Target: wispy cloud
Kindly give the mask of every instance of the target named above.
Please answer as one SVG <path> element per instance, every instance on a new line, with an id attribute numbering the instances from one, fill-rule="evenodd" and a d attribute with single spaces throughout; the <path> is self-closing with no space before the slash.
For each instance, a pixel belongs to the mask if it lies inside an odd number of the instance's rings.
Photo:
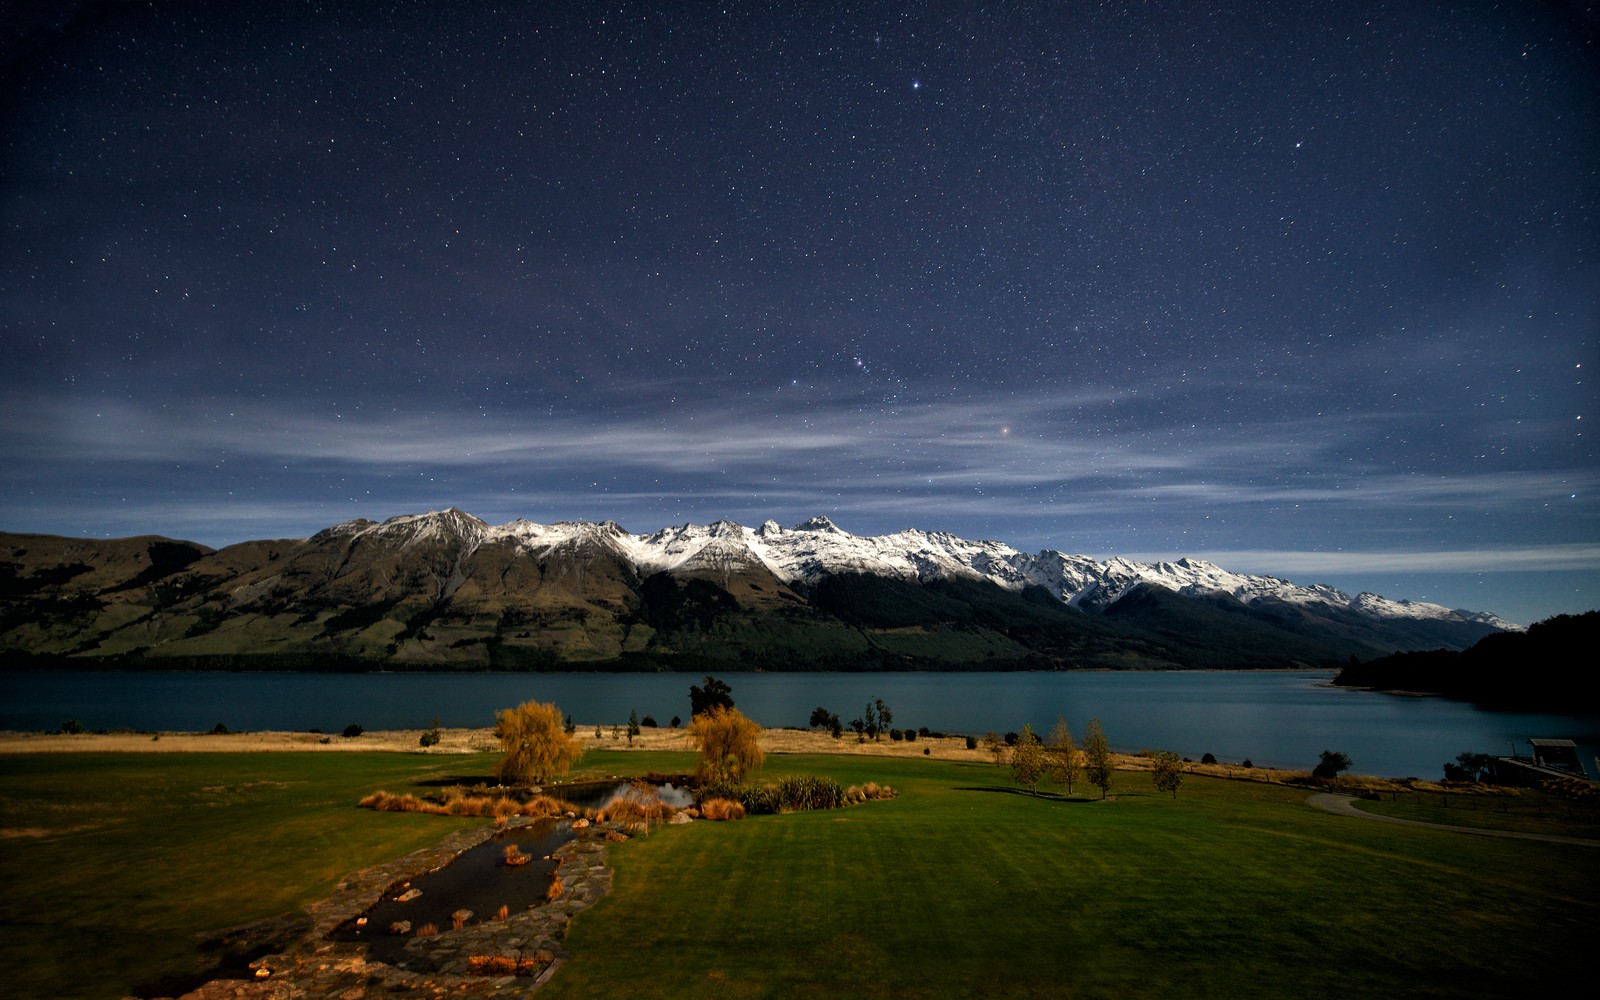
<path id="1" fill-rule="evenodd" d="M 1319 574 L 1548 572 L 1600 571 L 1600 544 L 1564 545 L 1480 548 L 1436 551 L 1347 551 L 1335 552 L 1241 549 L 1204 550 L 1182 554 L 1210 561 L 1236 571 L 1272 574 L 1304 580 Z M 1119 553 L 1135 560 L 1156 561 L 1171 559 L 1181 553 L 1144 552 L 1140 553 Z"/>

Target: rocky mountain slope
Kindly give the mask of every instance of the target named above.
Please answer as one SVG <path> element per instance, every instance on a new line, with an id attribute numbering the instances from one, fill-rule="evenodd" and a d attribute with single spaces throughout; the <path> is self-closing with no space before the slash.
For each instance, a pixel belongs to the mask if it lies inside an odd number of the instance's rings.
<path id="1" fill-rule="evenodd" d="M 103 541 L 0 534 L 0 648 L 11 662 L 54 657 L 164 666 L 249 666 L 318 669 L 389 667 L 496 669 L 898 669 L 1266 667 L 1329 665 L 1404 649 L 1465 646 L 1511 626 L 1491 616 L 1236 573 L 1199 560 L 1149 564 L 1044 551 L 1029 555 L 997 542 L 912 530 L 874 537 L 855 536 L 819 517 L 787 529 L 770 521 L 754 529 L 726 521 L 634 535 L 613 523 L 515 521 L 497 527 L 454 509 L 375 522 L 355 519 L 305 539 L 245 542 L 216 551 L 193 543 L 148 537 Z"/>

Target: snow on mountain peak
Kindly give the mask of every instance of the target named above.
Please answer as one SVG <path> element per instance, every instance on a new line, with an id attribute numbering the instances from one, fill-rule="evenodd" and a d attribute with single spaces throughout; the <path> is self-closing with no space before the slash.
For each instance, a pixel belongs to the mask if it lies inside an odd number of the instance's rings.
<path id="1" fill-rule="evenodd" d="M 1322 606 L 1377 618 L 1474 622 L 1502 629 L 1519 629 L 1489 613 L 1458 611 L 1423 602 L 1393 600 L 1365 592 L 1353 598 L 1328 585 L 1299 585 L 1277 577 L 1236 573 L 1202 559 L 1187 557 L 1168 562 L 1142 563 L 1124 557 L 1096 558 L 1048 550 L 1026 555 L 1000 541 L 968 540 L 949 533 L 909 529 L 883 536 L 856 536 L 819 514 L 787 530 L 770 519 L 754 530 L 724 518 L 705 526 L 687 523 L 645 535 L 631 535 L 614 522 L 561 522 L 544 526 L 521 518 L 497 528 L 454 508 L 424 514 L 395 517 L 381 523 L 352 520 L 325 530 L 324 536 L 361 536 L 370 532 L 407 545 L 429 539 L 452 541 L 471 549 L 487 541 L 504 539 L 533 550 L 586 542 L 603 545 L 632 564 L 637 572 L 708 572 L 724 576 L 739 570 L 761 568 L 783 581 L 813 581 L 831 574 L 862 573 L 915 581 L 960 577 L 986 580 L 1011 590 L 1041 585 L 1069 605 L 1092 610 L 1108 606 L 1139 585 L 1155 586 L 1188 596 L 1224 594 L 1248 605 L 1265 599 L 1310 608 Z"/>
<path id="2" fill-rule="evenodd" d="M 793 531 L 826 532 L 844 534 L 830 519 L 822 515 L 818 515 L 794 526 Z"/>

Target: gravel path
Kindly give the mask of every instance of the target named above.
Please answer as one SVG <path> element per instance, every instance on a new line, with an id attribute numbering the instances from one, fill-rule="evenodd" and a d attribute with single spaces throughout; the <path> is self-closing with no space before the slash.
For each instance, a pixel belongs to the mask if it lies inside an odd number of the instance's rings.
<path id="1" fill-rule="evenodd" d="M 1400 825 L 1486 836 L 1590 847 L 1600 847 L 1600 840 L 1466 827 L 1412 820 L 1387 816 L 1358 809 L 1354 804 L 1354 797 L 1329 793 L 1314 793 L 1308 797 L 1307 804 L 1335 815 L 1350 816 Z"/>

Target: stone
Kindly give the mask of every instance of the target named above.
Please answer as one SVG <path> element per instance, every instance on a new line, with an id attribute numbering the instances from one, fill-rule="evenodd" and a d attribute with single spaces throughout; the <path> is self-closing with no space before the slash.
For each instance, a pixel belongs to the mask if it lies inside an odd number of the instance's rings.
<path id="1" fill-rule="evenodd" d="M 388 930 L 390 934 L 403 935 L 410 933 L 412 926 L 411 921 L 393 921 L 389 926 Z"/>
<path id="2" fill-rule="evenodd" d="M 681 811 L 674 813 L 668 821 L 669 825 L 682 825 L 692 822 L 692 818 L 685 812 Z"/>
<path id="3" fill-rule="evenodd" d="M 398 902 L 408 902 L 421 896 L 422 892 L 415 888 L 411 888 L 393 899 Z"/>

